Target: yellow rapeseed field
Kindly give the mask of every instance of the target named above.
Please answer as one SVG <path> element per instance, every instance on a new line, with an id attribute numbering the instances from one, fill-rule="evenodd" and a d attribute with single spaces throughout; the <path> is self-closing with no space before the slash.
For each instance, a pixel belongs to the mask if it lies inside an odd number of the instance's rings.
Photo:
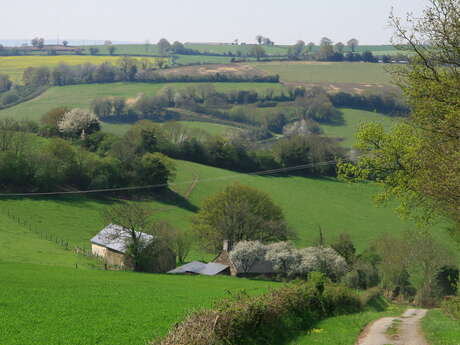
<path id="1" fill-rule="evenodd" d="M 44 66 L 51 67 L 56 66 L 62 63 L 65 63 L 69 65 L 77 65 L 86 63 L 101 64 L 105 62 L 110 62 L 114 63 L 121 58 L 117 56 L 99 56 L 77 55 L 61 55 L 59 56 L 22 56 L 0 57 L 0 74 L 5 74 L 9 75 L 11 80 L 16 83 L 22 83 L 22 74 L 25 69 L 29 67 L 35 67 Z M 145 57 L 141 59 L 148 59 L 155 60 L 155 57 Z"/>

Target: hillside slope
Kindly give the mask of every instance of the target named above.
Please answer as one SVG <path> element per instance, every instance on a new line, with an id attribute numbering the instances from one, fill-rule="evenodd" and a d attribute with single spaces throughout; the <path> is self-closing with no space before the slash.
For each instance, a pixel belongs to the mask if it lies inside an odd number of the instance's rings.
<path id="1" fill-rule="evenodd" d="M 231 183 L 239 182 L 266 191 L 284 211 L 288 222 L 297 235 L 296 243 L 300 246 L 311 245 L 318 237 L 318 227 L 322 228 L 328 241 L 332 241 L 342 232 L 349 233 L 359 249 L 363 249 L 374 239 L 384 232 L 396 233 L 415 228 L 415 224 L 401 221 L 390 207 L 376 207 L 373 202 L 373 197 L 378 190 L 377 186 L 370 184 L 346 184 L 333 179 L 319 179 L 296 176 L 261 177 L 238 173 L 183 161 L 177 161 L 178 169 L 178 176 L 172 187 L 180 195 L 190 195 L 188 200 L 178 198 L 153 202 L 143 201 L 153 207 L 155 219 L 167 221 L 183 231 L 190 231 L 192 217 L 199 208 L 205 198 L 221 190 Z M 37 198 L 26 198 L 0 199 L 0 207 L 34 224 L 40 229 L 44 229 L 79 246 L 89 246 L 89 239 L 104 226 L 98 211 L 117 200 L 76 197 L 67 197 Z M 443 227 L 439 225 L 433 229 L 439 238 L 449 246 L 453 245 Z M 201 259 L 206 254 L 197 250 L 192 257 Z M 197 177 L 198 183 L 191 191 L 191 186 Z"/>

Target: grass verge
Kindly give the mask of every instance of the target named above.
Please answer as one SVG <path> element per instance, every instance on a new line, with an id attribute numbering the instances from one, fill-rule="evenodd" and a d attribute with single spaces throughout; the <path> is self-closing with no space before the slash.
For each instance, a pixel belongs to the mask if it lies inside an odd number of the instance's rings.
<path id="1" fill-rule="evenodd" d="M 448 316 L 438 309 L 430 310 L 424 319 L 422 319 L 422 328 L 425 335 L 430 345 L 460 345 L 460 321 L 452 318 Z"/>

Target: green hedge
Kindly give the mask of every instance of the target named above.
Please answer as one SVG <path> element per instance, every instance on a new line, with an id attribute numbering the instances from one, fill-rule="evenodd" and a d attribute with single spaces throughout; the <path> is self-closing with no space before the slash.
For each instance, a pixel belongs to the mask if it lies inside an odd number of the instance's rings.
<path id="1" fill-rule="evenodd" d="M 164 338 L 150 343 L 152 345 L 256 345 L 280 343 L 293 337 L 301 331 L 313 328 L 318 321 L 330 316 L 361 311 L 363 307 L 360 297 L 350 289 L 329 283 L 310 283 L 293 283 L 259 296 L 249 296 L 243 293 L 218 303 L 210 310 L 204 310 L 193 313 L 186 320 L 179 324 Z"/>

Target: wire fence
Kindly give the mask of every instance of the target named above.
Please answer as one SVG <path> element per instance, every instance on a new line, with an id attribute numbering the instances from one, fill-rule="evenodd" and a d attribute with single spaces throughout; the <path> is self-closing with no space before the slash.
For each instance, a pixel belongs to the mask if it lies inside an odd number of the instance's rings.
<path id="1" fill-rule="evenodd" d="M 82 248 L 74 245 L 67 240 L 60 237 L 53 233 L 47 232 L 40 229 L 35 225 L 27 221 L 15 214 L 8 208 L 4 213 L 8 218 L 24 228 L 26 230 L 39 236 L 39 238 L 56 244 L 65 250 L 74 252 L 76 254 L 81 255 L 86 257 L 97 258 L 101 258 L 93 253 L 90 249 L 86 248 Z"/>

